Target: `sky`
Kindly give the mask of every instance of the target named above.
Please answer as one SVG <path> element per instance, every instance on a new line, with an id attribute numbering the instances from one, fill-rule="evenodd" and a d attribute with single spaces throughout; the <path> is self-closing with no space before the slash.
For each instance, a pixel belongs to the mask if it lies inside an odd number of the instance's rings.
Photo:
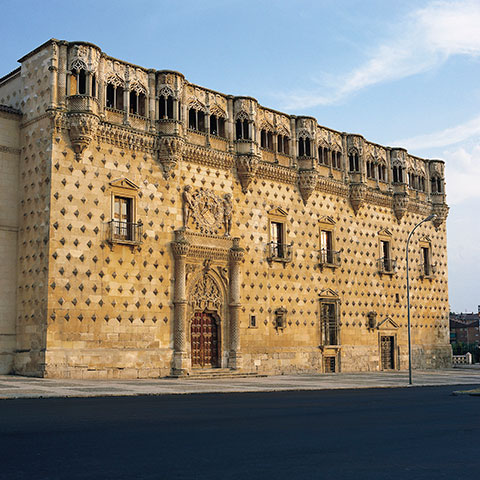
<path id="1" fill-rule="evenodd" d="M 480 1 L 364 0 L 125 0 L 85 0 L 81 2 L 0 0 L 3 21 L 0 36 L 0 77 L 16 68 L 18 59 L 50 38 L 90 41 L 109 55 L 147 68 L 179 70 L 192 82 L 227 94 L 252 96 L 265 106 L 291 114 L 315 116 L 320 124 L 341 131 L 362 134 L 366 139 L 383 145 L 406 147 L 410 153 L 426 158 L 440 158 L 446 161 L 447 201 L 451 209 L 447 222 L 450 307 L 452 311 L 477 311 L 480 297 Z"/>

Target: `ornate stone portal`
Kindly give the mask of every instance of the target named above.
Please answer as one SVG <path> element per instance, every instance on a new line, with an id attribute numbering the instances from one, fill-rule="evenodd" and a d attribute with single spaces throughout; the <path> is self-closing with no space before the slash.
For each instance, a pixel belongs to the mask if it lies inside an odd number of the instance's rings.
<path id="1" fill-rule="evenodd" d="M 233 369 L 241 369 L 241 359 L 239 333 L 239 312 L 241 307 L 240 292 L 240 264 L 243 260 L 244 250 L 240 247 L 238 238 L 231 239 L 186 232 L 185 230 L 177 230 L 172 247 L 175 263 L 174 304 L 174 352 L 173 375 L 187 375 L 192 367 L 191 356 L 191 347 L 189 342 L 190 322 L 196 313 L 213 313 L 219 320 L 221 336 L 219 343 L 219 366 L 227 366 Z"/>

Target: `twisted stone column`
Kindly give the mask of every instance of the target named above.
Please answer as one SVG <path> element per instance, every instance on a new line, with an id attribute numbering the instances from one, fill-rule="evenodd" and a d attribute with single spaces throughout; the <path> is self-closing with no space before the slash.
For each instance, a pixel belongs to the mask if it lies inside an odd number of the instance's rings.
<path id="1" fill-rule="evenodd" d="M 188 358 L 186 344 L 186 311 L 187 307 L 186 288 L 186 259 L 190 246 L 189 242 L 185 237 L 184 231 L 178 229 L 175 233 L 175 241 L 171 243 L 175 261 L 174 270 L 175 274 L 174 287 L 174 348 L 173 371 L 174 375 L 183 375 L 188 373 Z"/>
<path id="2" fill-rule="evenodd" d="M 244 256 L 244 249 L 239 246 L 240 238 L 234 238 L 232 247 L 229 253 L 230 269 L 229 290 L 230 328 L 230 336 L 229 367 L 233 369 L 241 369 L 241 364 L 240 342 L 239 327 L 239 314 L 241 305 L 240 300 L 240 264 Z"/>

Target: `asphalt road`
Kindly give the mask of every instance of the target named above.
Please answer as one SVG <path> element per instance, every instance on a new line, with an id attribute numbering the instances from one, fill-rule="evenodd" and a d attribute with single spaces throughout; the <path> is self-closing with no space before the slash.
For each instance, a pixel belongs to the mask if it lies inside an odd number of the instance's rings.
<path id="1" fill-rule="evenodd" d="M 450 395 L 457 387 L 440 387 L 230 394 L 174 395 L 169 396 L 0 400 L 0 479 L 227 479 L 444 479 L 476 478 L 480 470 L 480 397 Z"/>

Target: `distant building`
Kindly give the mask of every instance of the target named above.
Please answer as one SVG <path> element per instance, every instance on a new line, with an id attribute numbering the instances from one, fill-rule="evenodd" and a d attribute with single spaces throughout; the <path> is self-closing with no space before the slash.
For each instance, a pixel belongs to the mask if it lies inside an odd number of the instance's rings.
<path id="1" fill-rule="evenodd" d="M 408 367 L 405 246 L 409 231 L 432 212 L 436 219 L 421 226 L 410 244 L 410 266 L 413 358 L 415 368 L 445 367 L 451 364 L 448 324 L 448 298 L 444 161 L 418 158 L 401 148 L 387 147 L 319 125 L 315 118 L 287 114 L 262 106 L 252 97 L 236 97 L 193 84 L 176 71 L 147 69 L 109 56 L 90 43 L 50 40 L 20 59 L 21 67 L 0 79 L 0 179 L 0 265 L 0 371 L 36 376 L 88 378 L 131 378 L 189 374 L 203 368 L 262 373 L 368 371 L 403 369 Z"/>
<path id="2" fill-rule="evenodd" d="M 450 313 L 450 337 L 451 343 L 480 344 L 480 306 L 479 308 L 479 313 Z"/>

